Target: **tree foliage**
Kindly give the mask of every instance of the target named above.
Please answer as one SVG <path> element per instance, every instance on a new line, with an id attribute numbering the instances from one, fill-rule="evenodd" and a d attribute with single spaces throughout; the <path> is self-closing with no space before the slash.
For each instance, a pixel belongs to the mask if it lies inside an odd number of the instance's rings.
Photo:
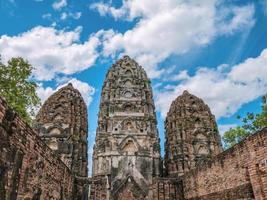
<path id="1" fill-rule="evenodd" d="M 5 66 L 2 62 L 0 57 L 0 94 L 15 111 L 25 120 L 29 123 L 31 123 L 32 116 L 34 116 L 34 112 L 36 108 L 40 106 L 40 100 L 36 93 L 37 86 L 34 82 L 30 80 L 31 73 L 33 69 L 29 62 L 20 57 L 16 58 L 11 58 Z"/>
<path id="2" fill-rule="evenodd" d="M 262 97 L 262 108 L 261 112 L 257 114 L 251 113 L 247 113 L 247 115 L 243 118 L 239 116 L 237 118 L 241 120 L 242 124 L 242 125 L 235 128 L 232 128 L 224 133 L 223 137 L 223 141 L 226 148 L 228 148 L 239 142 L 245 138 L 246 137 L 252 134 L 256 131 L 262 129 L 262 128 L 267 126 L 267 95 L 266 95 Z"/>

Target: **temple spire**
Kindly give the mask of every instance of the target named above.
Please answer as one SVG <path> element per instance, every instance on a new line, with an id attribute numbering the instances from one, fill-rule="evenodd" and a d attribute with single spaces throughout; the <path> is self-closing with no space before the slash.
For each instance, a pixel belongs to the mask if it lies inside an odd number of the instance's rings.
<path id="1" fill-rule="evenodd" d="M 107 73 L 102 92 L 97 131 L 93 157 L 93 178 L 102 175 L 110 176 L 110 190 L 113 199 L 117 199 L 121 195 L 125 195 L 130 192 L 137 199 L 144 199 L 148 194 L 149 186 L 152 182 L 152 178 L 159 176 L 160 170 L 160 150 L 158 132 L 152 92 L 150 83 L 144 70 L 140 65 L 127 55 L 120 59 L 111 67 Z M 130 181 L 135 184 L 129 184 Z"/>

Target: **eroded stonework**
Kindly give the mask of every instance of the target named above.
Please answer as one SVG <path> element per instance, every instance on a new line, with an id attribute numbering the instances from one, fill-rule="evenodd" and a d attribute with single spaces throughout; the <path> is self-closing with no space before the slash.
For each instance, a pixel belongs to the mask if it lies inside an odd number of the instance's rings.
<path id="1" fill-rule="evenodd" d="M 213 116 L 208 106 L 199 98 L 191 94 L 187 91 L 184 91 L 182 95 L 178 97 L 172 103 L 165 122 L 165 135 L 166 139 L 165 144 L 165 163 L 167 175 L 172 176 L 179 176 L 192 169 L 198 164 L 222 152 L 221 140 L 218 131 L 214 115 Z"/>
<path id="2" fill-rule="evenodd" d="M 127 56 L 125 56 L 116 62 L 108 71 L 102 90 L 100 109 L 98 117 L 98 126 L 96 134 L 96 141 L 93 154 L 93 178 L 100 176 L 108 177 L 108 181 L 111 188 L 106 190 L 111 199 L 120 199 L 123 194 L 129 193 L 129 199 L 144 199 L 148 194 L 149 186 L 152 182 L 152 178 L 160 175 L 160 150 L 154 102 L 152 96 L 152 91 L 149 80 L 143 68 Z"/>
<path id="3" fill-rule="evenodd" d="M 81 176 L 87 176 L 87 166 L 88 162 L 87 151 L 87 110 L 86 105 L 79 91 L 73 88 L 72 84 L 68 84 L 68 85 L 62 88 L 47 99 L 37 115 L 35 123 L 35 129 L 39 134 L 40 137 L 45 141 L 47 145 L 59 155 L 61 159 L 76 175 Z"/>
<path id="4" fill-rule="evenodd" d="M 75 188 L 75 177 L 68 167 L 61 161 L 57 154 L 46 145 L 32 128 L 21 119 L 12 109 L 8 107 L 5 101 L 0 96 L 0 199 L 3 200 L 61 200 L 81 200 Z"/>
<path id="5" fill-rule="evenodd" d="M 165 155 L 166 176 L 161 177 L 161 169 L 159 141 L 150 83 L 142 67 L 130 58 L 125 56 L 109 69 L 103 88 L 93 158 L 93 177 L 87 178 L 87 113 L 85 104 L 79 92 L 70 85 L 61 89 L 50 97 L 39 112 L 35 126 L 37 132 L 20 118 L 6 103 L 0 96 L 0 200 L 88 200 L 87 194 L 90 190 L 89 200 L 219 200 L 267 200 L 267 128 L 263 128 L 222 153 L 220 141 L 215 120 L 207 105 L 200 99 L 186 91 L 173 102 L 167 117 L 165 125 L 166 131 Z"/>

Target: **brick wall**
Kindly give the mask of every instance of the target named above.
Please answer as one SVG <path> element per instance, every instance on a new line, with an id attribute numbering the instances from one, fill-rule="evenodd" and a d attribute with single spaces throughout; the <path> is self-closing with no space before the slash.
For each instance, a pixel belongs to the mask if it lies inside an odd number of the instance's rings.
<path id="1" fill-rule="evenodd" d="M 107 193 L 108 189 L 107 182 L 108 182 L 106 177 L 104 176 L 95 176 L 89 180 L 90 184 L 90 192 L 89 199 L 92 200 L 103 200 L 107 199 Z"/>
<path id="2" fill-rule="evenodd" d="M 49 148 L 46 145 L 29 126 L 25 123 L 8 107 L 4 101 L 0 97 L 0 200 L 14 200 L 18 199 L 29 200 L 44 200 L 48 199 L 63 200 L 70 200 L 77 197 L 75 188 L 79 188 L 81 194 L 82 189 L 86 190 L 87 179 L 79 179 L 75 180 L 71 172 L 53 151 Z M 182 199 L 193 200 L 215 200 L 219 199 L 224 200 L 247 200 L 251 199 L 262 200 L 267 200 L 267 128 L 258 132 L 226 151 L 218 155 L 211 161 L 205 163 L 199 167 L 186 173 L 181 179 L 165 178 L 155 178 L 149 192 L 151 199 L 160 200 Z M 106 199 L 108 194 L 107 190 L 108 185 L 106 177 L 102 177 L 89 180 L 91 193 L 90 199 L 99 200 Z M 79 199 L 86 199 L 86 195 L 80 195 Z M 76 184 L 77 180 L 80 184 Z"/>
<path id="3" fill-rule="evenodd" d="M 70 171 L 53 151 L 47 147 L 45 143 L 40 139 L 30 126 L 25 123 L 10 109 L 8 107 L 4 101 L 0 97 L 0 200 L 13 200 L 17 199 L 30 200 L 32 199 L 37 200 L 45 200 L 50 199 L 61 200 L 65 199 L 68 200 L 72 199 L 74 178 Z"/>
<path id="4" fill-rule="evenodd" d="M 156 178 L 153 180 L 153 184 L 150 188 L 150 199 L 157 200 L 184 200 L 183 193 L 182 183 L 181 180 L 173 178 Z"/>
<path id="5" fill-rule="evenodd" d="M 212 161 L 208 162 L 194 170 L 191 170 L 182 177 L 183 180 L 184 194 L 185 199 L 192 200 L 200 199 L 207 200 L 218 200 L 216 199 L 227 200 L 250 199 L 263 200 L 267 200 L 267 128 L 265 128 L 224 152 L 215 157 Z"/>

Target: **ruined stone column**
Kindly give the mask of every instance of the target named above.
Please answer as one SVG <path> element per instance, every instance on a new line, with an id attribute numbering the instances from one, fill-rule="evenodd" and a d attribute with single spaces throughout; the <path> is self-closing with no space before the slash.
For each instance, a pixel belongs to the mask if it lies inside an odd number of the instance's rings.
<path id="1" fill-rule="evenodd" d="M 77 89 L 73 88 L 71 83 L 66 86 L 62 88 L 47 99 L 37 115 L 35 123 L 35 128 L 41 137 L 47 144 L 49 147 L 60 155 L 61 159 L 76 175 L 83 176 L 87 176 L 87 163 L 88 165 L 87 156 L 87 134 L 88 130 L 87 123 L 87 108 L 85 103 L 80 93 Z"/>
<path id="2" fill-rule="evenodd" d="M 172 103 L 165 122 L 165 165 L 168 176 L 179 176 L 192 169 L 198 164 L 207 159 L 222 152 L 222 148 L 221 141 L 214 115 L 213 116 L 208 106 L 203 101 L 203 100 L 191 94 L 187 91 L 184 91 L 182 95 L 178 97 Z"/>
<path id="3" fill-rule="evenodd" d="M 98 126 L 96 134 L 96 139 L 93 156 L 93 178 L 101 177 L 108 175 L 110 183 L 110 188 L 107 194 L 110 192 L 110 199 L 145 199 L 148 194 L 149 186 L 152 182 L 152 178 L 159 176 L 160 169 L 160 150 L 159 141 L 155 111 L 151 86 L 144 69 L 128 56 L 125 56 L 116 62 L 108 71 L 102 90 L 100 109 L 98 117 Z"/>

